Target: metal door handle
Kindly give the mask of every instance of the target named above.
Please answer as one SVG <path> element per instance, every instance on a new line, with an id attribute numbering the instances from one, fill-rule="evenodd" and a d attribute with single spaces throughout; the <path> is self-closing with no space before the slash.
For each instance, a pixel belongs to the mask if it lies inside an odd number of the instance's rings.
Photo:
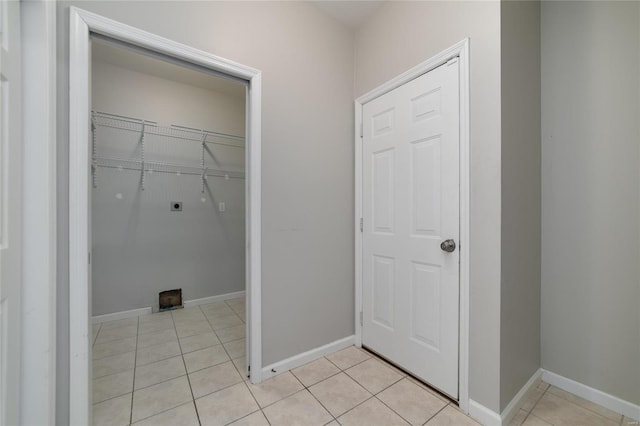
<path id="1" fill-rule="evenodd" d="M 441 251 L 442 250 L 450 253 L 454 251 L 455 251 L 456 247 L 455 241 L 452 239 L 448 239 L 444 241 L 440 244 Z"/>

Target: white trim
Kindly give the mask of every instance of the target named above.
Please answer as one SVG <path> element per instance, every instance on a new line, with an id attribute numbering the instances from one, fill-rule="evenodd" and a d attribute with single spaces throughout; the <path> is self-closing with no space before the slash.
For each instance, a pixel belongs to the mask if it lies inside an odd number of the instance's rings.
<path id="1" fill-rule="evenodd" d="M 481 424 L 485 426 L 500 426 L 502 423 L 502 419 L 500 415 L 486 407 L 469 398 L 468 403 L 469 410 L 468 411 L 469 416 Z"/>
<path id="2" fill-rule="evenodd" d="M 261 329 L 261 92 L 261 72 L 257 70 L 80 9 L 71 6 L 70 11 L 69 90 L 70 99 L 69 122 L 69 233 L 70 275 L 69 279 L 70 307 L 70 424 L 91 424 L 91 402 L 89 337 L 91 333 L 89 328 L 90 310 L 90 270 L 87 260 L 90 248 L 89 231 L 89 122 L 90 34 L 95 33 L 234 77 L 248 81 L 247 150 L 246 164 L 248 177 L 246 181 L 247 195 L 246 245 L 247 249 L 246 284 L 248 297 L 249 327 L 250 331 L 248 341 L 250 365 L 254 371 L 250 381 L 257 383 L 261 382 L 262 360 Z"/>
<path id="3" fill-rule="evenodd" d="M 362 308 L 362 236 L 359 223 L 362 216 L 362 142 L 360 135 L 360 128 L 362 120 L 362 105 L 373 100 L 445 63 L 455 57 L 459 57 L 460 83 L 460 243 L 460 282 L 459 379 L 458 400 L 461 411 L 470 413 L 468 385 L 469 355 L 469 279 L 470 219 L 469 215 L 470 195 L 469 159 L 470 151 L 470 123 L 469 102 L 470 98 L 469 39 L 467 38 L 364 95 L 355 100 L 355 225 L 355 344 L 360 346 L 362 342 L 362 332 L 359 315 Z"/>
<path id="4" fill-rule="evenodd" d="M 213 303 L 217 301 L 223 301 L 238 298 L 244 297 L 246 293 L 243 291 L 234 292 L 213 296 L 183 301 L 184 308 L 200 305 Z"/>
<path id="5" fill-rule="evenodd" d="M 534 390 L 542 376 L 543 371 L 540 367 L 529 379 L 516 395 L 512 399 L 502 412 L 501 415 L 501 421 L 504 426 L 510 423 L 510 422 L 525 402 L 530 393 Z"/>
<path id="6" fill-rule="evenodd" d="M 89 102 L 90 84 L 89 80 L 90 52 L 89 26 L 73 8 L 70 14 L 70 34 L 69 95 L 70 99 L 69 122 L 69 282 L 69 358 L 69 420 L 71 425 L 83 425 L 90 424 L 92 420 L 89 339 L 90 333 L 89 320 L 91 315 L 90 302 L 90 269 L 87 261 L 90 249 L 88 236 L 89 224 L 89 187 L 88 183 L 89 147 L 88 139 L 89 131 Z"/>
<path id="7" fill-rule="evenodd" d="M 354 340 L 355 336 L 352 335 L 325 345 L 316 348 L 272 364 L 263 368 L 262 371 L 262 378 L 264 380 L 303 365 L 327 355 L 331 354 L 354 345 Z"/>
<path id="8" fill-rule="evenodd" d="M 23 338 L 21 372 L 21 422 L 25 424 L 55 424 L 56 386 L 56 258 L 56 200 L 57 194 L 56 157 L 56 3 L 47 1 L 21 2 L 23 102 L 22 123 L 23 145 L 23 219 L 22 274 L 23 278 L 22 305 L 22 334 Z"/>
<path id="9" fill-rule="evenodd" d="M 640 405 L 635 404 L 599 390 L 547 370 L 543 370 L 542 375 L 543 381 L 594 403 L 600 405 L 613 411 L 624 415 L 632 419 L 640 421 Z"/>
<path id="10" fill-rule="evenodd" d="M 95 316 L 92 317 L 92 323 L 97 324 L 105 322 L 129 318 L 152 314 L 152 307 L 146 307 L 142 308 L 124 311 L 106 314 Z"/>

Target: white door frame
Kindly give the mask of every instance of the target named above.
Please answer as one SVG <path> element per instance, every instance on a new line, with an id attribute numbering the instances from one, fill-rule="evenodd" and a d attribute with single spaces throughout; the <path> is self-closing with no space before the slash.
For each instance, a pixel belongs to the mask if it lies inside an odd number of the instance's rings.
<path id="1" fill-rule="evenodd" d="M 246 168 L 248 176 L 246 183 L 246 287 L 249 302 L 248 319 L 250 334 L 248 343 L 250 348 L 251 381 L 258 384 L 261 380 L 262 364 L 261 324 L 261 72 L 257 70 L 80 9 L 71 6 L 70 13 L 69 92 L 70 96 L 69 125 L 69 237 L 70 275 L 69 279 L 70 303 L 70 425 L 92 424 L 91 414 L 90 351 L 89 338 L 92 334 L 90 326 L 91 307 L 89 282 L 90 278 L 89 258 L 91 249 L 89 240 L 90 188 L 89 170 L 90 158 L 90 67 L 91 63 L 90 36 L 95 33 L 246 81 L 248 85 L 247 105 Z"/>
<path id="2" fill-rule="evenodd" d="M 361 220 L 363 212 L 362 175 L 362 113 L 363 105 L 393 90 L 447 62 L 454 57 L 459 57 L 460 65 L 460 213 L 460 239 L 459 244 L 460 252 L 459 353 L 459 405 L 464 412 L 468 413 L 469 325 L 469 192 L 470 185 L 469 174 L 469 155 L 470 149 L 469 122 L 469 38 L 463 40 L 358 98 L 355 103 L 355 246 L 355 344 L 362 347 L 362 326 L 361 322 L 362 302 L 362 256 L 363 252 Z"/>

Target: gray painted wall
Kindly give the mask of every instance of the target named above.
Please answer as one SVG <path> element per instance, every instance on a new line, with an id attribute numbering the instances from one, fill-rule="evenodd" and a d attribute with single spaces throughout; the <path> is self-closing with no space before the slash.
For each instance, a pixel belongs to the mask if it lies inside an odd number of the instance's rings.
<path id="1" fill-rule="evenodd" d="M 140 190 L 140 172 L 99 168 L 97 172 L 97 186 L 92 191 L 92 290 L 93 316 L 151 306 L 157 312 L 159 291 L 181 288 L 184 301 L 245 290 L 245 243 L 244 180 L 209 177 L 204 195 L 201 191 L 200 176 L 155 173 L 146 175 L 145 191 Z M 95 56 L 92 66 L 92 100 L 93 110 L 159 121 L 161 125 L 177 124 L 237 135 L 244 135 L 245 99 L 130 70 L 97 60 Z M 199 166 L 201 161 L 200 143 L 161 137 L 151 134 L 145 138 L 145 157 L 147 161 L 162 161 Z M 116 158 L 138 158 L 139 133 L 98 126 L 96 144 L 98 156 Z M 244 171 L 244 149 L 207 144 L 216 161 L 207 153 L 204 164 L 213 168 Z M 173 201 L 183 202 L 183 212 L 172 212 L 169 205 Z M 225 211 L 219 213 L 218 202 L 225 202 Z"/>
<path id="2" fill-rule="evenodd" d="M 502 191 L 501 252 L 500 391 L 500 412 L 504 409 L 540 366 L 540 283 L 541 261 L 541 167 L 540 116 L 540 3 L 536 1 L 502 1 L 501 6 L 501 72 L 502 144 L 501 179 Z"/>
<path id="3" fill-rule="evenodd" d="M 546 369 L 636 404 L 640 404 L 640 231 L 640 143 L 640 66 L 639 62 L 640 2 L 543 2 L 541 15 L 542 31 L 542 144 L 543 185 L 542 234 L 542 365 Z"/>
<path id="4" fill-rule="evenodd" d="M 262 261 L 263 361 L 266 365 L 351 335 L 354 331 L 353 246 L 353 40 L 350 31 L 311 5 L 301 2 L 78 2 L 73 4 L 111 18 L 250 66 L 263 70 L 262 165 Z M 61 425 L 68 416 L 68 349 L 68 246 L 67 233 L 68 133 L 67 115 L 68 93 L 68 2 L 58 4 L 59 104 L 59 243 L 58 393 L 58 418 Z"/>
<path id="5" fill-rule="evenodd" d="M 356 97 L 361 95 L 441 51 L 466 37 L 471 38 L 471 194 L 470 299 L 470 398 L 495 411 L 500 410 L 500 282 L 501 240 L 500 236 L 501 184 L 500 31 L 500 2 L 385 2 L 355 34 L 355 75 Z"/>

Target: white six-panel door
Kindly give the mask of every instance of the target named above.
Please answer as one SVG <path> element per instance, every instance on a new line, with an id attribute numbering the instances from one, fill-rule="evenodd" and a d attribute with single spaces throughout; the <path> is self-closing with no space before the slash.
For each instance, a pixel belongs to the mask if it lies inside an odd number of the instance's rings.
<path id="1" fill-rule="evenodd" d="M 440 245 L 447 238 L 459 242 L 459 86 L 458 59 L 453 60 L 363 105 L 363 315 L 362 344 L 454 398 L 458 399 L 459 299 L 459 249 L 446 253 Z"/>
<path id="2" fill-rule="evenodd" d="M 22 168 L 21 118 L 20 51 L 20 2 L 16 0 L 0 0 L 0 7 L 0 425 L 13 425 L 19 423 L 21 320 L 21 256 Z"/>

